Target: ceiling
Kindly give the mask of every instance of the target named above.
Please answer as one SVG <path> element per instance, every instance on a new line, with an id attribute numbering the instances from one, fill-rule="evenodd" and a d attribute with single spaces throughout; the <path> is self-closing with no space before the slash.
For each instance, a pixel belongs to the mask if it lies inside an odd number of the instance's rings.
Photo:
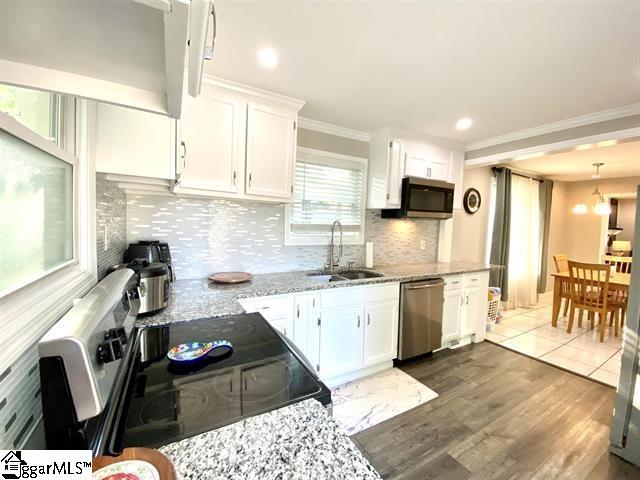
<path id="1" fill-rule="evenodd" d="M 513 160 L 502 164 L 515 168 L 538 174 L 553 180 L 569 182 L 574 181 L 590 180 L 595 171 L 592 164 L 598 162 L 605 163 L 600 169 L 601 178 L 615 178 L 640 176 L 640 141 L 636 140 L 611 146 L 595 146 L 586 150 L 576 150 L 523 160 Z"/>
<path id="2" fill-rule="evenodd" d="M 218 30 L 214 60 L 205 64 L 206 73 L 306 100 L 302 115 L 308 118 L 364 131 L 392 125 L 461 141 L 469 142 L 640 101 L 640 2 L 510 1 L 491 2 L 455 1 L 268 1 L 216 0 Z M 257 50 L 265 45 L 278 51 L 279 65 L 268 71 L 257 63 Z M 467 131 L 456 131 L 453 124 L 464 115 L 472 118 L 475 124 Z"/>

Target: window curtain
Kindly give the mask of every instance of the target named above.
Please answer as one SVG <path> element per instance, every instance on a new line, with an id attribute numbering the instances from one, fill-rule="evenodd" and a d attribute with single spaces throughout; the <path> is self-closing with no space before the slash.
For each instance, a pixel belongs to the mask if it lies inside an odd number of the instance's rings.
<path id="1" fill-rule="evenodd" d="M 511 212 L 508 269 L 509 273 L 508 282 L 508 294 L 507 304 L 508 308 L 529 307 L 537 304 L 538 281 L 540 270 L 540 198 L 539 181 L 519 175 L 513 175 L 511 193 Z"/>
<path id="2" fill-rule="evenodd" d="M 548 248 L 551 208 L 553 187 L 553 181 L 545 179 L 539 183 L 539 189 L 540 227 L 540 242 L 541 246 L 540 265 L 540 273 L 538 283 L 538 293 L 544 293 L 547 287 L 548 271 L 547 272 L 548 258 Z"/>
<path id="3" fill-rule="evenodd" d="M 509 269 L 508 261 L 509 257 L 510 239 L 511 209 L 511 196 L 512 174 L 511 170 L 507 168 L 494 168 L 493 172 L 496 178 L 496 189 L 495 208 L 490 258 L 490 264 L 502 266 L 502 268 L 492 270 L 490 274 L 490 285 L 501 288 L 501 298 L 504 300 L 508 299 L 509 293 L 508 289 Z"/>

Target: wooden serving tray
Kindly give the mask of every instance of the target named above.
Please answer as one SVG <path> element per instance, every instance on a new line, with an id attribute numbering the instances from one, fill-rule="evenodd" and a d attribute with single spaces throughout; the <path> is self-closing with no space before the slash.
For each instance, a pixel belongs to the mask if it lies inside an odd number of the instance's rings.
<path id="1" fill-rule="evenodd" d="M 172 464 L 167 457 L 158 451 L 153 449 L 136 447 L 134 448 L 125 448 L 122 454 L 114 457 L 110 456 L 101 456 L 93 458 L 92 463 L 92 471 L 95 472 L 102 468 L 112 464 L 129 460 L 139 460 L 149 462 L 157 469 L 160 476 L 160 480 L 176 480 L 176 476 L 174 468 Z"/>
<path id="2" fill-rule="evenodd" d="M 209 276 L 208 279 L 214 282 L 219 283 L 232 284 L 245 282 L 251 280 L 253 276 L 251 273 L 245 272 L 219 272 Z"/>

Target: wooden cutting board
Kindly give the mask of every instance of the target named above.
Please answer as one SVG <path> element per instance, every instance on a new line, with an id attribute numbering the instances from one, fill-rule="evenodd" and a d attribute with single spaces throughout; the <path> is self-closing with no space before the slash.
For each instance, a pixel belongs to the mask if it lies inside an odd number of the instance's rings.
<path id="1" fill-rule="evenodd" d="M 149 462 L 157 469 L 160 476 L 160 480 L 176 480 L 176 476 L 174 468 L 172 464 L 167 457 L 158 451 L 153 449 L 136 447 L 134 448 L 126 448 L 120 456 L 101 456 L 93 458 L 92 463 L 92 468 L 93 472 L 112 464 L 129 460 L 139 460 Z"/>
<path id="2" fill-rule="evenodd" d="M 225 283 L 229 284 L 240 283 L 248 281 L 252 279 L 252 274 L 247 272 L 219 272 L 209 276 L 208 279 L 214 282 L 219 283 Z"/>

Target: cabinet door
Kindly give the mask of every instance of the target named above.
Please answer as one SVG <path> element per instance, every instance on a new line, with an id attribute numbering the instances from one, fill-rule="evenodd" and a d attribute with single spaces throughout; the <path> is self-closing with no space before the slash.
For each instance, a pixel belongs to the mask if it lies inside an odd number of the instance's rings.
<path id="1" fill-rule="evenodd" d="M 154 178 L 174 179 L 175 175 L 173 166 L 174 160 L 172 149 L 172 138 L 175 122 L 164 115 L 155 114 L 113 105 L 101 103 L 96 103 L 95 152 L 96 171 L 100 172 Z"/>
<path id="2" fill-rule="evenodd" d="M 318 358 L 318 349 L 317 322 L 319 315 L 319 297 L 315 295 L 296 295 L 294 299 L 293 332 L 293 341 L 315 368 L 317 368 Z"/>
<path id="3" fill-rule="evenodd" d="M 398 306 L 397 302 L 392 301 L 365 305 L 364 327 L 364 367 L 375 365 L 385 361 L 391 360 L 397 357 L 398 337 Z"/>
<path id="4" fill-rule="evenodd" d="M 401 194 L 402 172 L 403 167 L 402 163 L 402 143 L 397 140 L 391 140 L 389 146 L 389 150 L 387 192 L 387 207 L 391 207 L 400 208 Z"/>
<path id="5" fill-rule="evenodd" d="M 462 289 L 453 289 L 444 291 L 444 296 L 442 338 L 443 343 L 460 337 L 460 321 L 462 313 L 464 298 Z"/>
<path id="6" fill-rule="evenodd" d="M 244 156 L 245 103 L 239 100 L 220 95 L 215 95 L 209 92 L 196 98 L 188 96 L 184 97 L 181 121 L 181 139 L 185 157 L 180 183 L 182 187 L 215 192 L 237 193 L 241 173 L 239 169 Z"/>
<path id="7" fill-rule="evenodd" d="M 428 178 L 439 180 L 448 181 L 449 179 L 449 173 L 450 161 L 449 159 L 431 158 L 429 162 L 428 169 Z"/>
<path id="8" fill-rule="evenodd" d="M 428 170 L 428 163 L 429 163 L 427 159 L 416 155 L 413 155 L 407 152 L 405 155 L 404 176 L 411 176 L 423 178 L 427 178 Z"/>
<path id="9" fill-rule="evenodd" d="M 481 310 L 480 302 L 483 300 L 480 297 L 480 288 L 467 288 L 464 293 L 464 306 L 461 317 L 460 326 L 460 335 L 463 336 L 469 335 L 475 333 L 478 323 L 478 315 Z"/>
<path id="10" fill-rule="evenodd" d="M 282 198 L 291 199 L 295 151 L 295 122 L 296 116 L 294 112 L 270 106 L 249 102 L 248 106 L 246 150 L 246 194 L 253 195 Z"/>
<path id="11" fill-rule="evenodd" d="M 358 307 L 321 311 L 320 338 L 320 367 L 319 371 L 321 378 L 326 379 L 357 370 L 362 367 L 363 341 L 363 309 Z"/>

